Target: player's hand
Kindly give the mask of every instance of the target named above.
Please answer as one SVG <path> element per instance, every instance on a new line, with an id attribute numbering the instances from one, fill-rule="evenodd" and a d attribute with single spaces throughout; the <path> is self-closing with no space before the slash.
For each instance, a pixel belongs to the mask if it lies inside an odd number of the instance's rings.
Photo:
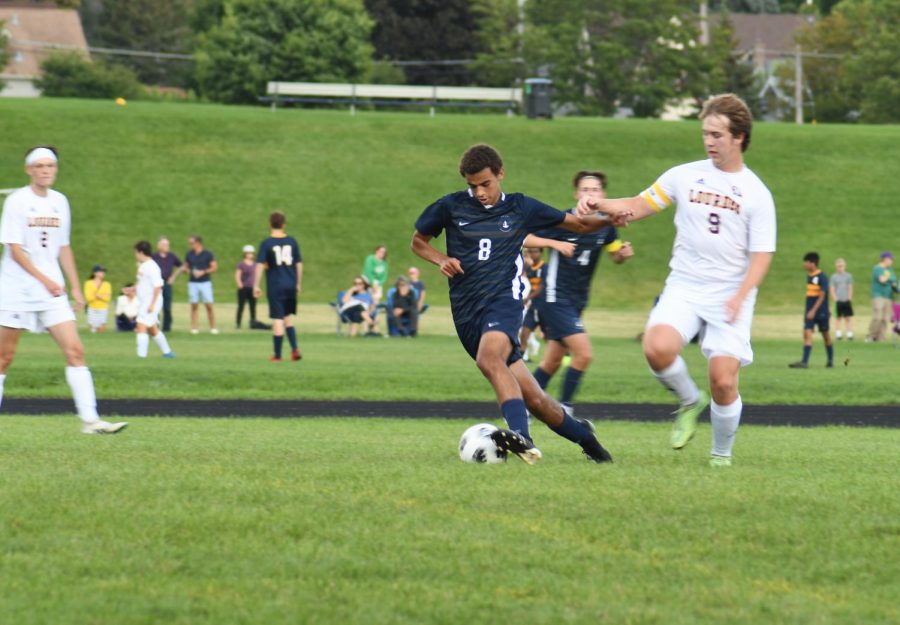
<path id="1" fill-rule="evenodd" d="M 296 288 L 296 292 L 298 296 L 301 294 L 302 288 L 300 284 L 298 284 Z"/>
<path id="2" fill-rule="evenodd" d="M 726 321 L 729 323 L 734 323 L 738 318 L 743 301 L 743 297 L 736 295 L 725 303 L 726 315 Z"/>
<path id="3" fill-rule="evenodd" d="M 806 315 L 806 319 L 808 320 L 812 320 L 814 317 L 813 311 L 809 311 Z"/>
<path id="4" fill-rule="evenodd" d="M 260 287 L 254 287 L 253 292 L 254 297 L 257 298 L 261 297 L 262 291 Z"/>
<path id="5" fill-rule="evenodd" d="M 464 274 L 460 261 L 457 258 L 447 257 L 438 265 L 442 274 L 449 278 L 451 278 L 458 274 Z"/>
<path id="6" fill-rule="evenodd" d="M 152 314 L 153 312 L 153 306 L 151 305 L 150 307 L 149 305 L 146 311 L 148 314 Z"/>
<path id="7" fill-rule="evenodd" d="M 575 252 L 576 248 L 576 244 L 571 242 L 557 241 L 554 245 L 554 249 L 564 256 L 569 257 L 573 256 Z"/>
<path id="8" fill-rule="evenodd" d="M 65 294 L 65 290 L 63 286 L 49 279 L 45 279 L 43 283 L 48 292 L 55 297 Z M 75 289 L 73 286 L 73 297 Z"/>
<path id="9" fill-rule="evenodd" d="M 620 249 L 616 253 L 617 258 L 624 259 L 622 260 L 632 257 L 634 254 L 634 250 L 631 243 L 627 241 L 625 241 Z"/>
<path id="10" fill-rule="evenodd" d="M 86 303 L 84 296 L 80 288 L 73 286 L 71 290 L 71 294 L 77 305 L 78 309 L 83 309 Z M 64 294 L 64 290 L 60 285 L 60 295 Z"/>
<path id="11" fill-rule="evenodd" d="M 600 210 L 600 201 L 592 198 L 584 197 L 578 200 L 576 207 L 576 214 L 579 216 L 586 216 L 594 213 Z"/>

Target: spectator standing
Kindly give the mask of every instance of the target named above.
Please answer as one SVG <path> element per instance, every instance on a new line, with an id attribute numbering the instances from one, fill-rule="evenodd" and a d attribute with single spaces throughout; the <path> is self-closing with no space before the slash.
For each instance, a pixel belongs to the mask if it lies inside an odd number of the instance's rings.
<path id="1" fill-rule="evenodd" d="M 165 237 L 161 237 L 157 243 L 157 251 L 153 254 L 152 258 L 160 268 L 162 278 L 164 282 L 162 289 L 162 332 L 170 332 L 172 324 L 172 286 L 175 280 L 182 270 L 183 265 L 181 260 L 174 253 L 170 252 L 170 241 Z"/>
<path id="2" fill-rule="evenodd" d="M 111 285 L 105 278 L 105 268 L 100 265 L 93 265 L 91 277 L 84 283 L 84 293 L 87 304 L 87 321 L 92 333 L 105 331 L 108 318 L 109 306 L 112 298 Z"/>
<path id="3" fill-rule="evenodd" d="M 365 258 L 362 274 L 366 279 L 370 286 L 373 299 L 373 306 L 377 306 L 383 296 L 383 288 L 388 278 L 389 272 L 389 268 L 387 260 L 387 248 L 383 244 L 375 248 L 375 252 Z"/>
<path id="4" fill-rule="evenodd" d="M 176 357 L 169 345 L 165 335 L 159 328 L 159 314 L 162 308 L 162 288 L 164 283 L 159 266 L 152 258 L 152 250 L 149 241 L 139 241 L 134 246 L 135 257 L 138 263 L 136 287 L 137 299 L 139 303 L 136 328 L 137 357 L 146 358 L 148 354 L 149 342 L 151 336 L 162 353 L 163 357 L 170 359 Z"/>
<path id="5" fill-rule="evenodd" d="M 835 262 L 836 271 L 832 275 L 830 281 L 830 295 L 835 303 L 836 330 L 835 335 L 838 340 L 842 340 L 841 322 L 844 324 L 844 331 L 848 340 L 853 340 L 852 318 L 854 314 L 852 305 L 853 293 L 853 275 L 846 271 L 846 261 L 842 258 L 838 258 Z"/>
<path id="6" fill-rule="evenodd" d="M 819 267 L 819 254 L 811 251 L 804 256 L 804 267 L 807 271 L 804 328 L 804 343 L 802 360 L 789 365 L 789 367 L 807 369 L 812 346 L 812 339 L 813 331 L 817 326 L 820 331 L 826 347 L 827 357 L 826 368 L 833 368 L 833 346 L 829 331 L 829 318 L 830 314 L 828 300 L 829 286 L 827 278 Z"/>
<path id="7" fill-rule="evenodd" d="M 243 257 L 236 267 L 234 276 L 237 287 L 237 295 L 238 303 L 236 315 L 236 328 L 240 330 L 244 306 L 248 308 L 250 320 L 249 327 L 253 329 L 257 325 L 256 310 L 257 299 L 254 294 L 254 284 L 256 267 L 254 246 L 249 244 L 242 247 Z"/>
<path id="8" fill-rule="evenodd" d="M 886 339 L 886 327 L 892 315 L 892 305 L 893 291 L 896 287 L 897 276 L 892 267 L 894 257 L 891 252 L 886 251 L 881 254 L 880 262 L 873 267 L 872 276 L 871 293 L 873 314 L 865 342 L 882 341 Z"/>
<path id="9" fill-rule="evenodd" d="M 185 265 L 189 271 L 188 295 L 191 308 L 191 334 L 199 334 L 198 319 L 198 307 L 200 302 L 204 303 L 207 313 L 210 331 L 214 335 L 219 333 L 216 324 L 213 293 L 213 286 L 211 280 L 211 274 L 218 270 L 218 266 L 213 253 L 204 247 L 202 237 L 195 235 L 189 238 L 189 249 L 185 256 Z"/>
<path id="10" fill-rule="evenodd" d="M 116 325 L 117 331 L 126 332 L 133 332 L 136 327 L 137 318 L 139 311 L 139 302 L 136 296 L 136 289 L 133 283 L 128 283 L 121 289 L 121 293 L 118 297 L 115 311 L 116 317 Z"/>

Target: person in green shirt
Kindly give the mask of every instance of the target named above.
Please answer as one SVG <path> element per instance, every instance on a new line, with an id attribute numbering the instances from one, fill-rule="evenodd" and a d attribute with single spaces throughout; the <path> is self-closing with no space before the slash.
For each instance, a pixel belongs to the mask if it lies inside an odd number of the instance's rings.
<path id="1" fill-rule="evenodd" d="M 893 291 L 896 287 L 897 277 L 892 267 L 894 256 L 888 251 L 881 253 L 880 262 L 873 267 L 871 291 L 873 313 L 866 342 L 881 341 L 886 340 L 886 327 L 892 315 L 892 307 Z"/>
<path id="2" fill-rule="evenodd" d="M 380 245 L 374 249 L 374 253 L 366 257 L 363 268 L 362 273 L 370 285 L 373 299 L 373 308 L 378 305 L 383 294 L 383 287 L 388 278 L 389 270 L 387 259 L 387 249 L 385 245 Z"/>

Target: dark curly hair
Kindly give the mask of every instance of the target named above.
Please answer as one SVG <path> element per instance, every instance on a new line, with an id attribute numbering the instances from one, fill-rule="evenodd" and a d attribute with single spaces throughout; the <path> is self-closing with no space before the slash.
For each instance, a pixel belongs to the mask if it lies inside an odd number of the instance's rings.
<path id="1" fill-rule="evenodd" d="M 503 167 L 503 162 L 501 156 L 495 148 L 486 144 L 477 144 L 469 148 L 462 156 L 459 166 L 459 171 L 462 177 L 478 173 L 488 167 L 494 175 L 498 175 Z"/>

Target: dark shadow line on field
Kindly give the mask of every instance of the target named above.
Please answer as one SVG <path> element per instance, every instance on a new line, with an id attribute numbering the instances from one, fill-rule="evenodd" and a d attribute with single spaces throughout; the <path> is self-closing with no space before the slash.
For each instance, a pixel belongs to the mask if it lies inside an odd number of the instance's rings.
<path id="1" fill-rule="evenodd" d="M 495 403 L 479 402 L 367 401 L 359 400 L 187 400 L 165 399 L 108 399 L 100 401 L 100 412 L 105 415 L 127 417 L 138 416 L 187 417 L 263 417 L 286 418 L 319 417 L 372 417 L 435 418 L 496 421 L 500 415 Z M 742 420 L 744 424 L 798 426 L 803 427 L 828 425 L 900 427 L 900 405 L 861 406 L 785 405 L 745 405 Z M 577 405 L 577 416 L 598 420 L 662 422 L 671 420 L 672 406 L 656 404 L 623 404 L 586 403 Z M 5 414 L 34 415 L 73 412 L 72 400 L 39 398 L 4 398 L 2 408 Z"/>

